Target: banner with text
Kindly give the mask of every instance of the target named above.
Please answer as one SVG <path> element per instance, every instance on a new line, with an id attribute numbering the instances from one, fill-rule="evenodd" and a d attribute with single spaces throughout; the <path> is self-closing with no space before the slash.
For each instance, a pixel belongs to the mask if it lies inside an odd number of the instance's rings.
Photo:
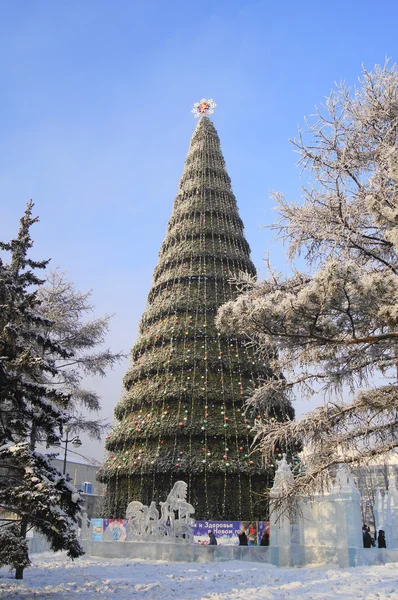
<path id="1" fill-rule="evenodd" d="M 238 536 L 240 532 L 245 532 L 247 536 L 249 545 L 258 545 L 258 530 L 256 521 L 212 521 L 195 521 L 194 530 L 194 541 L 202 545 L 208 545 L 209 541 L 209 532 L 212 531 L 215 535 L 218 545 L 239 545 L 239 540 Z"/>

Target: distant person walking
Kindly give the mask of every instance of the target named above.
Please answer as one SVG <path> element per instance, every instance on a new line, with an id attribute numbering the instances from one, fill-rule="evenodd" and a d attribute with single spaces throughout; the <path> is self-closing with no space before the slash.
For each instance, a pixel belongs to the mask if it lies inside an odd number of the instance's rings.
<path id="1" fill-rule="evenodd" d="M 264 531 L 261 538 L 260 542 L 260 546 L 269 546 L 269 538 L 270 540 L 269 534 L 265 529 Z"/>
<path id="2" fill-rule="evenodd" d="M 364 548 L 368 548 L 372 547 L 372 541 L 373 541 L 369 531 L 369 528 L 366 526 L 364 526 L 362 531 L 363 533 L 363 544 Z"/>
<path id="3" fill-rule="evenodd" d="M 217 540 L 213 531 L 209 531 L 208 536 L 209 534 L 209 545 L 218 545 L 217 542 Z"/>
<path id="4" fill-rule="evenodd" d="M 386 548 L 386 543 L 385 534 L 384 530 L 379 530 L 378 539 L 378 548 Z"/>
<path id="5" fill-rule="evenodd" d="M 241 531 L 238 536 L 239 540 L 239 545 L 242 546 L 248 546 L 248 539 L 246 533 L 243 531 Z"/>

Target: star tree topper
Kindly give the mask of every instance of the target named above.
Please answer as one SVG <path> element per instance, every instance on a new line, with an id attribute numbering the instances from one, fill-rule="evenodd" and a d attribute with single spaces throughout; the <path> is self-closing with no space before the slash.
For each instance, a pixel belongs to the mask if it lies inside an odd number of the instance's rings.
<path id="1" fill-rule="evenodd" d="M 195 118 L 199 118 L 206 115 L 213 114 L 214 112 L 214 108 L 217 106 L 215 102 L 211 99 L 207 100 L 203 98 L 201 101 L 194 104 L 194 107 L 191 112 L 194 114 Z"/>

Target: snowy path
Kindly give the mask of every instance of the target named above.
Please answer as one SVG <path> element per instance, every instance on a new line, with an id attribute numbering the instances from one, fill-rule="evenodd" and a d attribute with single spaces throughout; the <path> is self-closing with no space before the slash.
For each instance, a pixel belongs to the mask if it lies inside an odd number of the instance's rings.
<path id="1" fill-rule="evenodd" d="M 299 569 L 278 569 L 273 566 L 239 562 L 192 564 L 140 561 L 128 561 L 124 559 L 109 560 L 86 557 L 72 563 L 65 554 L 45 554 L 33 555 L 33 566 L 25 572 L 25 580 L 15 581 L 5 569 L 0 569 L 0 598 L 6 600 L 129 600 L 283 600 L 288 599 L 311 600 L 398 600 L 398 564 L 342 570 L 311 567 Z"/>

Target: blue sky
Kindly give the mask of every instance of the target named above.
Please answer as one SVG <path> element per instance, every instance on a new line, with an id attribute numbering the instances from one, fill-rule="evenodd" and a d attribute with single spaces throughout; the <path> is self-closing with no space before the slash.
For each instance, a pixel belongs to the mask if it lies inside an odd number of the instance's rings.
<path id="1" fill-rule="evenodd" d="M 268 195 L 270 190 L 283 191 L 289 199 L 300 199 L 300 173 L 296 166 L 297 157 L 288 141 L 303 121 L 341 79 L 355 85 L 363 63 L 368 70 L 388 56 L 398 61 L 398 3 L 392 0 L 384 2 L 382 9 L 371 0 L 325 3 L 318 1 L 286 2 L 219 0 L 197 2 L 116 0 L 20 1 L 4 0 L 0 4 L 0 156 L 0 239 L 7 240 L 15 234 L 27 200 L 32 196 L 41 222 L 34 228 L 34 257 L 53 259 L 83 291 L 91 288 L 98 313 L 115 313 L 108 343 L 115 349 L 129 351 L 135 339 L 140 319 L 195 123 L 190 111 L 194 102 L 211 96 L 218 104 L 214 118 L 256 266 L 261 269 L 263 255 L 270 249 L 273 262 L 281 269 L 285 268 L 283 246 L 268 243 L 272 233 L 260 229 L 275 218 Z M 104 416 L 110 418 L 120 395 L 122 378 L 126 367 L 124 363 L 105 380 L 93 384 L 103 392 Z M 102 445 L 85 442 L 81 452 L 102 458 Z"/>

